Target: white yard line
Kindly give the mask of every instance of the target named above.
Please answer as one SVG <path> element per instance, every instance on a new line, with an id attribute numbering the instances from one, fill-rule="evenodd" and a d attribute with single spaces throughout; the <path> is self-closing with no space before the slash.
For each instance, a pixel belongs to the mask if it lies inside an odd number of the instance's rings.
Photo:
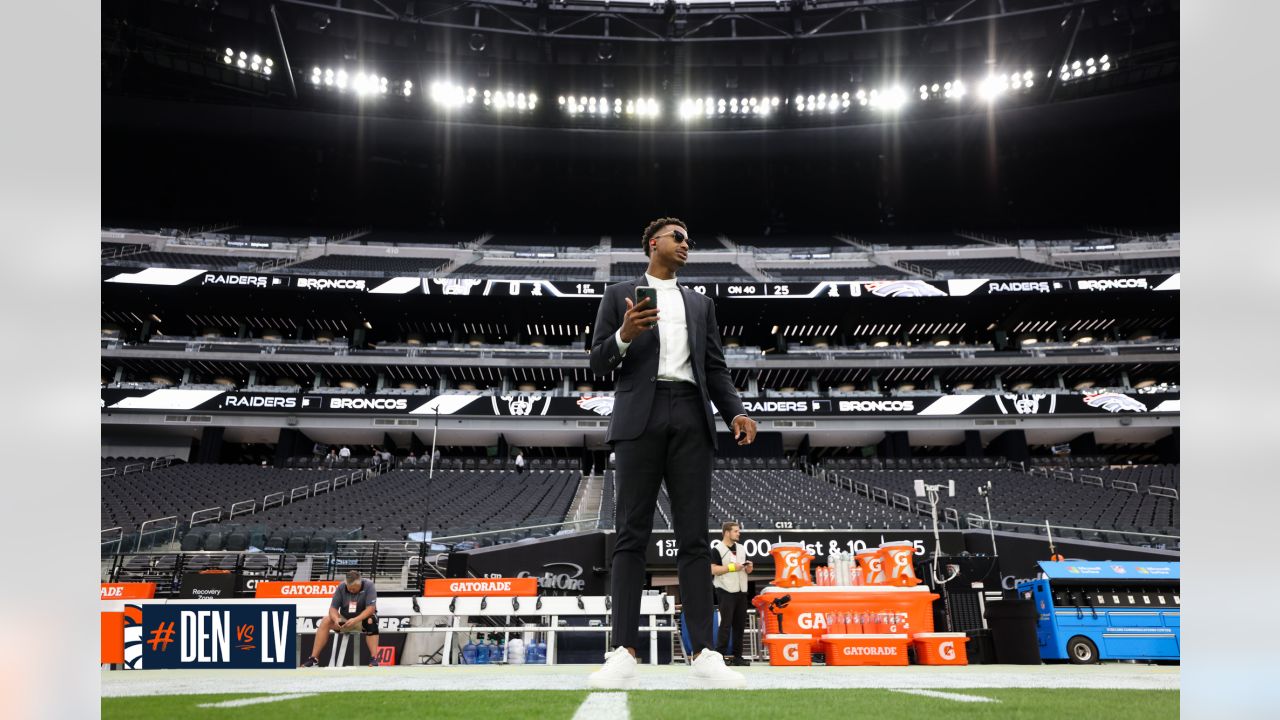
<path id="1" fill-rule="evenodd" d="M 950 692 L 946 692 L 924 689 L 892 689 L 893 692 L 942 699 L 961 702 L 1000 702 L 992 698 Z"/>
<path id="2" fill-rule="evenodd" d="M 613 720 L 629 720 L 629 715 L 627 694 L 623 692 L 594 692 L 589 694 L 587 698 L 579 707 L 572 720 L 599 720 L 604 717 Z"/>
<path id="3" fill-rule="evenodd" d="M 260 697 L 238 699 L 212 703 L 200 704 L 196 707 L 205 708 L 230 708 L 261 704 L 308 697 L 315 695 L 315 693 L 298 693 L 292 694 L 271 695 Z"/>
<path id="4" fill-rule="evenodd" d="M 599 665 L 557 666 L 406 666 L 367 668 L 256 670 L 174 670 L 102 671 L 101 696 L 106 697 L 229 693 L 268 695 L 284 692 L 297 693 L 354 692 L 366 691 L 587 690 L 589 672 Z M 752 690 L 789 689 L 919 689 L 965 692 L 988 688 L 1048 688 L 1146 690 L 1179 690 L 1181 668 L 1124 664 L 1035 666 L 1008 665 L 877 667 L 774 667 L 759 664 L 741 669 Z M 628 690 L 702 690 L 686 666 L 644 666 L 639 669 L 635 685 Z"/>

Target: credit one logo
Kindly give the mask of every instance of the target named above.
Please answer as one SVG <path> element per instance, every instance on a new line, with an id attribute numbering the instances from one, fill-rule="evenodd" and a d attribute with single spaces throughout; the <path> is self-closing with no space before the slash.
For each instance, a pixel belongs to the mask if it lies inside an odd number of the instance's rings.
<path id="1" fill-rule="evenodd" d="M 329 408 L 336 410 L 407 410 L 407 399 L 379 398 L 329 398 Z"/>
<path id="2" fill-rule="evenodd" d="M 1093 291 L 1106 291 L 1118 289 L 1149 289 L 1146 278 L 1140 277 L 1136 278 L 1113 278 L 1077 281 L 1078 290 Z"/>
<path id="3" fill-rule="evenodd" d="M 915 412 L 914 400 L 839 400 L 838 405 L 839 412 Z"/>
<path id="4" fill-rule="evenodd" d="M 296 285 L 299 289 L 318 290 L 355 290 L 362 291 L 366 290 L 366 284 L 364 279 L 337 278 L 300 278 L 296 281 Z"/>
<path id="5" fill-rule="evenodd" d="M 208 273 L 203 276 L 202 285 L 248 286 L 252 287 L 265 288 L 269 286 L 269 277 L 261 275 L 250 275 L 219 273 Z"/>
<path id="6" fill-rule="evenodd" d="M 574 563 L 564 562 L 545 563 L 542 569 L 546 572 L 539 576 L 532 575 L 526 571 L 521 571 L 516 576 L 521 578 L 532 577 L 537 577 L 539 587 L 546 589 L 567 590 L 581 591 L 585 589 L 585 580 L 580 579 L 583 573 L 582 567 Z M 558 573 L 548 570 L 553 566 L 563 566 L 574 569 L 572 575 L 566 572 Z"/>

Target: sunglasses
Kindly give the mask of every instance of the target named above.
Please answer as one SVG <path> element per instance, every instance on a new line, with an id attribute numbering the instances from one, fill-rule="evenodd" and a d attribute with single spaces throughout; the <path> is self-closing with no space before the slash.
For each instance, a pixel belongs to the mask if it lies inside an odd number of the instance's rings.
<path id="1" fill-rule="evenodd" d="M 679 230 L 675 230 L 668 233 L 652 236 L 655 237 L 661 237 L 669 234 L 677 244 L 683 243 L 686 244 L 689 249 L 693 249 L 695 245 L 694 241 L 683 232 Z"/>

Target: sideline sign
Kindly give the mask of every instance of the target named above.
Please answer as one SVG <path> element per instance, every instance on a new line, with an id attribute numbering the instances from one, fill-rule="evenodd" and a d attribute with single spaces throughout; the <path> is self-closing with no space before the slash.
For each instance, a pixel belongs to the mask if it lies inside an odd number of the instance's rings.
<path id="1" fill-rule="evenodd" d="M 424 584 L 424 597 L 529 597 L 538 595 L 538 578 L 526 577 L 524 578 L 483 578 L 427 579 Z"/>

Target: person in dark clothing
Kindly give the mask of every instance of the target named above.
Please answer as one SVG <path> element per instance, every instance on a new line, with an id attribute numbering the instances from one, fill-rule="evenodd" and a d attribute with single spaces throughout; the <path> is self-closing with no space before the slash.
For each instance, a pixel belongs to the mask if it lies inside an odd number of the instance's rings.
<path id="1" fill-rule="evenodd" d="M 642 235 L 642 247 L 651 260 L 644 277 L 611 285 L 602 298 L 594 327 L 590 365 L 597 375 L 615 374 L 615 404 L 605 440 L 614 446 L 617 463 L 616 542 L 612 560 L 613 650 L 606 654 L 604 667 L 589 677 L 594 688 L 626 688 L 636 675 L 635 649 L 639 642 L 639 605 L 645 577 L 645 557 L 659 491 L 664 483 L 672 500 L 674 526 L 678 548 L 678 573 L 684 615 L 692 646 L 693 670 L 699 682 L 709 687 L 744 688 L 746 678 L 725 666 L 721 654 L 713 650 L 711 556 L 706 530 L 716 429 L 712 403 L 741 445 L 755 441 L 756 423 L 747 416 L 724 359 L 713 300 L 678 283 L 676 273 L 684 266 L 693 244 L 684 221 L 663 217 L 649 224 Z M 642 286 L 656 298 L 633 299 Z"/>
<path id="2" fill-rule="evenodd" d="M 301 667 L 313 667 L 318 665 L 318 656 L 328 642 L 330 632 L 359 632 L 364 635 L 370 657 L 369 666 L 376 667 L 379 663 L 377 655 L 379 637 L 378 632 L 378 619 L 376 615 L 376 590 L 372 580 L 362 578 L 359 571 L 351 570 L 346 575 L 346 581 L 335 590 L 327 616 L 321 620 L 315 636 L 312 651 Z"/>

